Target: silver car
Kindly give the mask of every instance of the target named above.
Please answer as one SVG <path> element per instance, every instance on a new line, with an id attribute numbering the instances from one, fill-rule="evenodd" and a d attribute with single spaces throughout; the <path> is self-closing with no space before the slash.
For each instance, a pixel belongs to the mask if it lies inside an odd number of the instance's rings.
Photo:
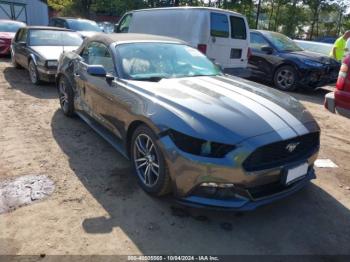
<path id="1" fill-rule="evenodd" d="M 310 113 L 296 100 L 290 96 L 253 82 L 225 75 L 207 57 L 197 50 L 176 39 L 150 35 L 130 34 L 100 34 L 87 39 L 77 51 L 67 52 L 61 55 L 56 78 L 61 107 L 65 115 L 70 116 L 77 114 L 124 155 L 131 160 L 132 166 L 142 188 L 148 193 L 158 196 L 171 192 L 181 202 L 188 205 L 241 210 L 250 210 L 288 195 L 304 187 L 315 175 L 313 165 L 318 153 L 320 144 L 320 129 Z"/>

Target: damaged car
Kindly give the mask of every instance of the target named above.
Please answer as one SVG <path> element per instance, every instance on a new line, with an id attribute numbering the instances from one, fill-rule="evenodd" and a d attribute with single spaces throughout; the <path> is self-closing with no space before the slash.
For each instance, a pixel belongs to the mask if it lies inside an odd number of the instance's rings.
<path id="1" fill-rule="evenodd" d="M 32 83 L 38 85 L 43 81 L 50 82 L 54 82 L 57 69 L 58 59 L 62 52 L 75 50 L 81 45 L 83 41 L 81 36 L 76 33 L 66 29 L 51 27 L 30 26 L 24 27 L 18 30 L 11 44 L 12 64 L 18 68 L 23 67 L 29 71 L 29 76 Z"/>
<path id="2" fill-rule="evenodd" d="M 141 187 L 148 193 L 155 196 L 160 196 L 171 192 L 179 202 L 191 206 L 223 209 L 228 210 L 250 210 L 285 197 L 299 190 L 316 177 L 313 165 L 318 153 L 320 144 L 320 128 L 309 112 L 293 97 L 254 82 L 226 75 L 202 53 L 179 40 L 160 36 L 136 34 L 99 34 L 85 40 L 81 47 L 76 51 L 63 53 L 60 57 L 56 79 L 61 109 L 66 116 L 77 115 L 131 161 L 132 167 Z"/>
<path id="3" fill-rule="evenodd" d="M 251 77 L 260 81 L 264 81 L 273 83 L 275 87 L 283 91 L 293 91 L 299 87 L 305 89 L 315 89 L 330 84 L 336 83 L 338 72 L 341 64 L 327 55 L 323 55 L 315 52 L 305 51 L 291 39 L 284 35 L 276 32 L 261 30 L 251 30 L 250 39 L 251 55 L 248 62 L 248 68 L 251 74 Z"/>

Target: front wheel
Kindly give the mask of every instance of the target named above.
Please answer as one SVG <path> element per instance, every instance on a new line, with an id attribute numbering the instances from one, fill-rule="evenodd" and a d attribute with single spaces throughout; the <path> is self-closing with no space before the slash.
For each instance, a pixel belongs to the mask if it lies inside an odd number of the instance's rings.
<path id="1" fill-rule="evenodd" d="M 274 77 L 274 81 L 275 87 L 283 91 L 292 91 L 296 89 L 297 87 L 297 73 L 295 69 L 291 66 L 287 65 L 281 67 L 276 70 Z"/>
<path id="2" fill-rule="evenodd" d="M 38 71 L 36 66 L 33 60 L 30 60 L 28 68 L 29 72 L 30 79 L 33 84 L 38 85 L 39 85 L 41 81 L 40 80 Z"/>
<path id="3" fill-rule="evenodd" d="M 72 88 L 67 79 L 63 76 L 59 77 L 58 86 L 59 98 L 60 106 L 64 114 L 69 117 L 74 115 L 74 93 Z"/>
<path id="4" fill-rule="evenodd" d="M 134 171 L 138 178 L 141 187 L 148 193 L 152 195 L 159 196 L 164 195 L 170 192 L 170 186 L 171 182 L 164 157 L 157 143 L 157 138 L 153 131 L 145 125 L 142 125 L 137 128 L 133 134 L 130 147 L 131 159 Z"/>

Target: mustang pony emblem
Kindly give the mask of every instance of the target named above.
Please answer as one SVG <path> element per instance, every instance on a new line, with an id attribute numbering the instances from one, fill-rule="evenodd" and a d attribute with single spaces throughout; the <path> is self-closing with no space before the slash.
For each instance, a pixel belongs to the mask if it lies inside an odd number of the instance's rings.
<path id="1" fill-rule="evenodd" d="M 286 146 L 286 150 L 288 150 L 291 154 L 293 152 L 300 143 L 301 142 L 296 142 L 298 143 L 291 143 Z"/>

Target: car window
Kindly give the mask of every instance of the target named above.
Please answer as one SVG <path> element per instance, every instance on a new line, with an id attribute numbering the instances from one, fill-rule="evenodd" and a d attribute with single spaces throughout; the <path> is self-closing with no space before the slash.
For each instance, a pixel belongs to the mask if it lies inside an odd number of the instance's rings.
<path id="1" fill-rule="evenodd" d="M 68 20 L 64 22 L 64 27 L 66 27 L 72 30 L 77 31 L 87 31 L 98 32 L 102 32 L 102 31 L 95 21 L 80 19 L 68 19 Z"/>
<path id="2" fill-rule="evenodd" d="M 250 36 L 250 46 L 252 49 L 259 50 L 264 46 L 270 46 L 268 42 L 262 35 L 255 33 L 251 33 Z"/>
<path id="3" fill-rule="evenodd" d="M 215 13 L 211 13 L 211 36 L 219 37 L 223 37 L 227 38 L 229 35 L 229 27 L 227 15 L 223 14 Z"/>
<path id="4" fill-rule="evenodd" d="M 132 14 L 129 14 L 125 16 L 121 21 L 119 25 L 119 27 L 118 32 L 125 33 L 127 33 L 129 31 L 130 21 L 131 23 Z"/>
<path id="5" fill-rule="evenodd" d="M 247 35 L 246 34 L 246 27 L 244 19 L 240 17 L 230 16 L 231 30 L 231 38 L 236 39 L 246 39 Z"/>
<path id="6" fill-rule="evenodd" d="M 279 51 L 291 52 L 296 51 L 302 51 L 302 48 L 301 48 L 292 40 L 288 37 L 282 34 L 275 32 L 268 32 L 266 31 L 265 35 L 269 40 L 277 49 Z"/>
<path id="7" fill-rule="evenodd" d="M 65 24 L 63 20 L 57 19 L 55 22 L 55 26 L 57 27 L 64 28 L 65 26 Z"/>
<path id="8" fill-rule="evenodd" d="M 21 29 L 21 31 L 20 31 L 16 40 L 16 42 L 26 42 L 27 40 L 27 30 L 25 29 Z"/>
<path id="9" fill-rule="evenodd" d="M 49 22 L 49 26 L 55 26 L 55 20 L 53 19 L 52 18 Z"/>
<path id="10" fill-rule="evenodd" d="M 30 29 L 29 45 L 32 46 L 80 46 L 82 42 L 82 37 L 78 34 L 74 32 L 65 31 L 57 30 L 36 30 L 32 29 L 31 31 Z"/>
<path id="11" fill-rule="evenodd" d="M 90 65 L 101 65 L 105 67 L 106 72 L 115 75 L 114 65 L 112 57 L 108 49 L 104 44 L 97 42 L 92 42 L 88 44 L 88 45 L 84 50 L 82 56 L 84 60 L 84 62 Z"/>
<path id="12" fill-rule="evenodd" d="M 171 78 L 175 78 L 199 76 L 209 76 L 221 74 L 218 68 L 204 55 L 198 50 L 186 45 L 167 43 L 129 43 L 118 45 L 116 48 L 118 55 L 119 66 L 122 77 L 127 79 L 140 80 L 152 77 Z"/>

